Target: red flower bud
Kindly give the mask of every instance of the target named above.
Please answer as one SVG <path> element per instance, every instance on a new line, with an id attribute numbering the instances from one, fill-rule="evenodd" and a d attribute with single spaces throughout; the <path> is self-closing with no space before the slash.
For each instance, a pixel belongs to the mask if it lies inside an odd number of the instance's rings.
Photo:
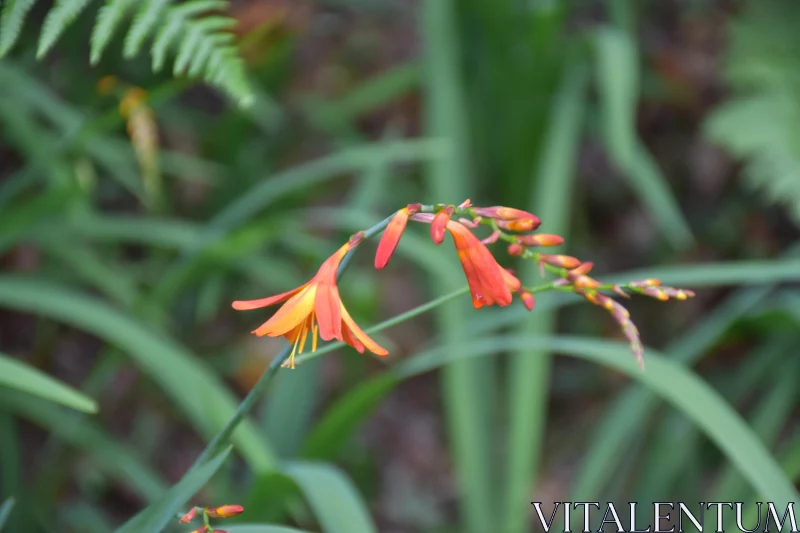
<path id="1" fill-rule="evenodd" d="M 224 518 L 236 516 L 242 513 L 245 509 L 240 505 L 224 505 L 219 507 L 211 508 L 207 508 L 204 510 L 205 514 L 209 517 L 216 518 Z"/>
<path id="2" fill-rule="evenodd" d="M 505 231 L 509 231 L 523 233 L 532 231 L 536 229 L 540 223 L 537 217 L 536 219 L 517 219 L 508 221 L 502 220 L 496 222 L 498 228 Z"/>
<path id="3" fill-rule="evenodd" d="M 575 257 L 563 255 L 555 255 L 541 254 L 539 259 L 543 262 L 555 266 L 571 269 L 575 268 L 581 265 L 581 261 Z"/>
<path id="4" fill-rule="evenodd" d="M 524 247 L 522 245 L 515 243 L 511 243 L 508 247 L 507 251 L 509 255 L 514 256 L 522 256 L 525 251 Z"/>
<path id="5" fill-rule="evenodd" d="M 448 206 L 437 212 L 431 225 L 431 236 L 434 243 L 438 245 L 443 242 L 447 225 L 453 213 L 453 206 Z"/>
<path id="6" fill-rule="evenodd" d="M 534 295 L 528 292 L 520 292 L 520 298 L 522 301 L 524 306 L 530 311 L 534 308 L 535 302 Z"/>
<path id="7" fill-rule="evenodd" d="M 197 513 L 198 509 L 196 508 L 197 507 L 193 508 L 187 513 L 178 521 L 181 523 L 187 523 L 193 520 L 195 517 Z"/>
<path id="8" fill-rule="evenodd" d="M 525 235 L 516 237 L 516 241 L 522 245 L 527 246 L 556 246 L 561 244 L 565 241 L 561 236 L 550 234 L 538 234 L 536 235 Z"/>

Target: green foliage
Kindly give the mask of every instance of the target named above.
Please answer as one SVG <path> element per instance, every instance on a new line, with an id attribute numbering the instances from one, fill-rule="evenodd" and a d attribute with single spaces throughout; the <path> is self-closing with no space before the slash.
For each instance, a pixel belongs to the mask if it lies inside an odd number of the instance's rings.
<path id="1" fill-rule="evenodd" d="M 760 189 L 768 201 L 785 205 L 796 220 L 800 222 L 800 75 L 800 38 L 796 30 L 800 20 L 800 5 L 789 0 L 771 2 L 750 2 L 730 25 L 730 46 L 727 53 L 725 75 L 734 95 L 718 107 L 705 125 L 709 137 L 746 163 L 743 172 L 751 188 Z"/>
<path id="2" fill-rule="evenodd" d="M 795 353 L 800 307 L 800 259 L 767 229 L 765 248 L 742 244 L 745 224 L 760 215 L 727 184 L 716 201 L 698 206 L 694 179 L 677 180 L 688 157 L 661 141 L 691 141 L 669 99 L 657 103 L 668 121 L 649 112 L 653 91 L 652 49 L 637 33 L 637 17 L 659 29 L 665 10 L 693 29 L 707 7 L 688 12 L 669 3 L 610 0 L 585 17 L 580 2 L 463 0 L 410 2 L 347 1 L 311 14 L 314 30 L 333 20 L 346 30 L 321 60 L 296 53 L 284 31 L 251 48 L 258 103 L 243 113 L 180 97 L 184 80 L 148 84 L 148 101 L 161 135 L 164 205 L 158 213 L 149 207 L 116 97 L 98 96 L 79 53 L 88 41 L 95 65 L 119 45 L 126 60 L 146 52 L 154 70 L 207 79 L 239 99 L 248 92 L 222 1 L 122 0 L 41 2 L 42 28 L 28 17 L 34 0 L 0 0 L 0 54 L 38 37 L 42 53 L 56 54 L 44 69 L 25 53 L 0 61 L 0 303 L 3 350 L 21 356 L 25 366 L 0 355 L 0 500 L 0 531 L 162 531 L 189 531 L 174 518 L 191 505 L 243 504 L 245 515 L 213 524 L 232 533 L 363 533 L 386 529 L 523 533 L 530 530 L 530 497 L 556 485 L 574 501 L 707 501 L 732 492 L 739 501 L 795 499 L 800 470 L 800 435 L 791 424 L 797 406 Z M 230 301 L 279 293 L 305 282 L 338 243 L 410 201 L 460 201 L 469 195 L 475 203 L 508 205 L 536 212 L 543 220 L 542 231 L 570 237 L 557 251 L 594 261 L 599 278 L 622 281 L 652 277 L 697 290 L 698 298 L 684 304 L 631 301 L 646 345 L 646 372 L 637 369 L 607 316 L 567 293 L 537 293 L 535 308 L 472 309 L 449 242 L 437 247 L 419 227 L 406 231 L 391 265 L 377 276 L 371 264 L 374 242 L 365 242 L 341 279 L 340 291 L 359 325 L 390 349 L 391 357 L 376 362 L 333 343 L 299 357 L 297 371 L 277 369 L 276 379 L 253 387 L 265 365 L 286 353 L 284 341 L 248 335 L 273 311 L 234 314 Z M 799 133 L 793 123 L 797 42 L 788 22 L 800 15 L 792 1 L 744 9 L 731 43 L 728 76 L 736 92 L 709 123 L 711 131 L 742 140 L 739 154 L 753 165 L 763 152 L 793 168 Z M 384 23 L 421 36 L 419 56 L 384 59 Z M 499 260 L 532 284 L 540 275 L 494 248 Z M 90 34 L 70 31 L 95 9 Z M 67 373 L 74 390 L 41 373 Z M 718 220 L 722 230 L 701 222 L 706 215 Z"/>
<path id="3" fill-rule="evenodd" d="M 247 107 L 253 103 L 253 96 L 246 76 L 244 62 L 239 56 L 231 29 L 237 23 L 233 18 L 206 14 L 226 9 L 227 2 L 223 0 L 191 0 L 175 5 L 169 0 L 105 0 L 100 8 L 91 35 L 91 62 L 96 65 L 123 21 L 135 10 L 134 21 L 125 39 L 124 56 L 129 59 L 138 54 L 148 38 L 154 37 L 150 49 L 152 57 L 152 70 L 162 71 L 170 53 L 175 55 L 173 76 L 200 77 L 210 84 L 223 90 L 242 106 Z M 42 59 L 62 37 L 63 33 L 89 4 L 92 0 L 57 0 L 47 15 L 42 26 L 36 57 Z M 8 53 L 17 41 L 28 13 L 36 0 L 6 0 L 0 19 L 0 58 Z"/>
<path id="4" fill-rule="evenodd" d="M 4 354 L 0 353 L 0 385 L 19 390 L 50 400 L 83 412 L 92 413 L 97 412 L 97 405 L 95 401 L 68 386 L 29 366 Z"/>

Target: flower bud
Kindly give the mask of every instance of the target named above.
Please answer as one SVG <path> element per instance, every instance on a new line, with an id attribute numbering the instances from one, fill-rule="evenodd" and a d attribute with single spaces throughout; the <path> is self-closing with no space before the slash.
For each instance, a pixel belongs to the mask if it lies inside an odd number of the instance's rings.
<path id="1" fill-rule="evenodd" d="M 224 518 L 236 516 L 242 513 L 245 509 L 240 505 L 224 505 L 219 507 L 211 508 L 206 508 L 204 512 L 208 517 L 217 518 Z"/>
<path id="2" fill-rule="evenodd" d="M 560 267 L 571 269 L 575 268 L 581 265 L 581 261 L 575 257 L 563 255 L 555 255 L 541 254 L 540 257 L 541 262 Z"/>
<path id="3" fill-rule="evenodd" d="M 508 247 L 507 251 L 509 255 L 514 256 L 520 256 L 524 254 L 525 250 L 523 246 L 519 244 L 515 243 L 511 243 Z"/>
<path id="4" fill-rule="evenodd" d="M 408 212 L 409 216 L 417 213 L 422 209 L 422 207 L 421 203 L 414 203 L 412 204 L 408 204 L 406 208 Z"/>
<path id="5" fill-rule="evenodd" d="M 431 237 L 435 244 L 439 245 L 443 242 L 445 234 L 446 227 L 453 213 L 453 206 L 448 206 L 437 212 L 431 225 Z"/>
<path id="6" fill-rule="evenodd" d="M 525 246 L 556 246 L 561 244 L 565 241 L 561 236 L 550 234 L 538 234 L 534 235 L 524 235 L 515 237 L 518 243 Z"/>
<path id="7" fill-rule="evenodd" d="M 509 231 L 521 233 L 529 232 L 535 230 L 538 226 L 540 222 L 536 219 L 515 219 L 510 221 L 500 220 L 496 222 L 498 228 L 505 231 Z"/>
<path id="8" fill-rule="evenodd" d="M 179 522 L 182 523 L 187 523 L 193 520 L 197 514 L 198 510 L 198 508 L 194 507 L 196 508 L 193 508 L 187 513 L 180 518 Z"/>
<path id="9" fill-rule="evenodd" d="M 528 292 L 520 292 L 520 298 L 522 301 L 524 306 L 530 311 L 534 308 L 535 302 L 534 295 Z"/>

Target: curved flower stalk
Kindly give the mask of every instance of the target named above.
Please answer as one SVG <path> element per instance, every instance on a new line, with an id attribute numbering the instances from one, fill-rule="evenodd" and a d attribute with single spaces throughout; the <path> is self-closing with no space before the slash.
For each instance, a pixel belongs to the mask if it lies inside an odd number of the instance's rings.
<path id="1" fill-rule="evenodd" d="M 253 332 L 257 335 L 284 336 L 293 344 L 292 351 L 284 365 L 294 369 L 294 355 L 303 352 L 308 334 L 312 335 L 312 352 L 316 350 L 318 335 L 325 340 L 337 339 L 352 346 L 362 353 L 367 350 L 380 356 L 387 356 L 387 351 L 370 338 L 356 325 L 343 305 L 336 285 L 338 273 L 345 259 L 363 240 L 385 230 L 377 249 L 374 265 L 378 270 L 386 267 L 410 221 L 430 224 L 431 239 L 439 246 L 450 233 L 466 279 L 474 308 L 511 305 L 515 294 L 529 311 L 535 306 L 535 293 L 551 290 L 569 291 L 581 296 L 591 303 L 607 310 L 619 324 L 639 364 L 643 368 L 643 349 L 639 334 L 626 308 L 603 292 L 612 292 L 628 299 L 628 292 L 637 293 L 664 301 L 672 298 L 683 300 L 694 295 L 692 291 L 660 286 L 660 280 L 651 279 L 619 284 L 604 284 L 589 276 L 593 264 L 568 255 L 541 253 L 538 249 L 564 244 L 564 239 L 559 235 L 533 233 L 542 223 L 533 213 L 502 206 L 474 207 L 468 199 L 460 205 L 433 205 L 409 204 L 378 225 L 354 236 L 322 264 L 318 272 L 309 282 L 288 292 L 257 300 L 233 302 L 233 308 L 240 310 L 254 309 L 286 302 L 271 318 Z M 499 241 L 507 242 L 507 254 L 536 262 L 544 278 L 549 274 L 556 278 L 535 286 L 526 286 L 510 271 L 500 265 L 487 246 Z M 491 233 L 481 240 L 472 230 L 485 225 Z"/>

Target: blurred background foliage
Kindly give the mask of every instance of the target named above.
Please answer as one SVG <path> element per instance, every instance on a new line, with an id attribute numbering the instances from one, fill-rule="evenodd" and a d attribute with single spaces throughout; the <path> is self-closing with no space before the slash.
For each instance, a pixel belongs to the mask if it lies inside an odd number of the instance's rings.
<path id="1" fill-rule="evenodd" d="M 147 517 L 125 531 L 183 531 L 171 516 L 190 505 L 244 504 L 246 511 L 232 533 L 318 531 L 326 533 L 415 532 L 522 533 L 535 523 L 530 501 L 612 502 L 796 500 L 800 463 L 797 393 L 800 306 L 797 220 L 800 215 L 799 5 L 792 0 L 500 0 L 277 0 L 108 2 L 3 0 L 0 22 L 0 298 L 0 496 L 0 526 L 11 532 L 110 532 L 149 504 Z M 477 205 L 503 204 L 533 211 L 543 219 L 542 231 L 566 236 L 565 252 L 594 262 L 600 280 L 656 276 L 699 293 L 686 303 L 633 300 L 628 304 L 646 345 L 647 373 L 638 372 L 614 322 L 603 312 L 566 295 L 542 295 L 532 315 L 519 307 L 474 311 L 465 297 L 375 335 L 393 354 L 386 363 L 348 353 L 326 355 L 279 374 L 259 408 L 236 433 L 233 452 L 177 483 L 284 342 L 247 335 L 265 315 L 233 313 L 230 301 L 282 292 L 303 282 L 347 236 L 412 201 L 458 203 L 468 197 Z M 362 252 L 341 281 L 342 294 L 359 323 L 373 325 L 464 284 L 456 258 L 411 228 L 390 268 L 377 274 Z M 515 265 L 498 250 L 526 281 L 539 275 L 527 265 Z"/>

